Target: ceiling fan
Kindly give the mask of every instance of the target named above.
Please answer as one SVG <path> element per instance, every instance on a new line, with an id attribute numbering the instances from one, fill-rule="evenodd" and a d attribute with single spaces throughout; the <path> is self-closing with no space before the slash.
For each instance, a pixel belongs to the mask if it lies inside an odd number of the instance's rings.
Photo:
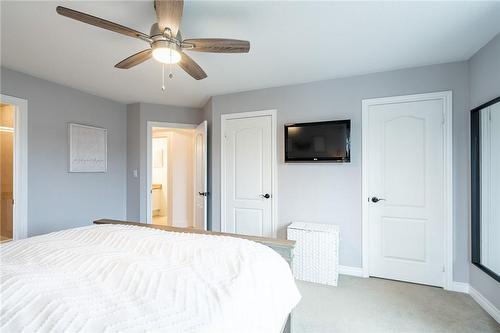
<path id="1" fill-rule="evenodd" d="M 118 69 L 128 69 L 144 62 L 152 57 L 162 64 L 177 64 L 190 75 L 198 81 L 207 77 L 203 69 L 183 51 L 187 50 L 192 51 L 219 53 L 248 53 L 250 48 L 250 42 L 242 40 L 213 38 L 193 39 L 183 39 L 179 30 L 183 11 L 183 0 L 154 0 L 154 6 L 156 13 L 157 22 L 152 25 L 149 35 L 107 20 L 81 12 L 60 6 L 56 8 L 58 14 L 92 25 L 128 36 L 142 40 L 149 43 L 150 47 L 126 58 L 114 66 Z"/>

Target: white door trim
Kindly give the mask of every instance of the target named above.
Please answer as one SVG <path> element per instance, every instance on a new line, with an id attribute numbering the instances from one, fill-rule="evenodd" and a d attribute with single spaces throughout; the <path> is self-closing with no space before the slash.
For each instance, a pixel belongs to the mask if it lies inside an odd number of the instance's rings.
<path id="1" fill-rule="evenodd" d="M 362 210 L 362 265 L 364 277 L 369 277 L 370 273 L 369 266 L 369 239 L 368 216 L 368 203 L 367 199 L 370 195 L 367 191 L 367 172 L 369 165 L 367 146 L 368 142 L 368 131 L 369 125 L 367 116 L 369 111 L 369 107 L 374 105 L 431 100 L 443 100 L 444 112 L 443 116 L 444 128 L 443 132 L 444 138 L 444 193 L 444 213 L 445 217 L 444 226 L 444 237 L 443 241 L 444 251 L 444 265 L 443 288 L 447 290 L 452 290 L 453 286 L 453 250 L 454 246 L 453 205 L 453 159 L 452 150 L 452 92 L 450 91 L 439 92 L 370 99 L 362 100 Z"/>
<path id="2" fill-rule="evenodd" d="M 13 236 L 14 240 L 28 237 L 27 236 L 28 206 L 28 122 L 28 100 L 1 94 L 1 101 L 4 103 L 15 105 L 16 109 L 15 115 L 14 156 L 14 198 L 13 227 Z"/>
<path id="3" fill-rule="evenodd" d="M 226 232 L 226 211 L 225 207 L 226 201 L 225 193 L 224 189 L 226 184 L 225 179 L 226 178 L 224 147 L 224 142 L 223 138 L 225 131 L 225 120 L 257 117 L 262 116 L 271 116 L 272 145 L 271 150 L 272 154 L 271 158 L 272 164 L 272 189 L 271 204 L 272 208 L 271 225 L 273 237 L 277 237 L 278 206 L 277 208 L 278 198 L 277 175 L 277 110 L 271 110 L 251 111 L 238 113 L 224 114 L 221 115 L 221 140 L 220 144 L 221 158 L 221 181 L 220 185 L 221 193 L 221 232 Z"/>
<path id="4" fill-rule="evenodd" d="M 171 123 L 167 122 L 147 121 L 147 133 L 146 168 L 146 212 L 140 214 L 141 218 L 145 216 L 146 218 L 146 223 L 151 224 L 152 222 L 151 198 L 152 178 L 152 128 L 155 127 L 173 128 L 184 129 L 195 129 L 198 124 Z M 169 217 L 170 215 L 170 209 L 169 210 Z"/>

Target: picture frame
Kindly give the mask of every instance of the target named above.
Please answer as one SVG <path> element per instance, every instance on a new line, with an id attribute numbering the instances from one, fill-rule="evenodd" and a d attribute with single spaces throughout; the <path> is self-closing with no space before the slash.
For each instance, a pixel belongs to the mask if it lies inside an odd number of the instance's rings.
<path id="1" fill-rule="evenodd" d="M 73 123 L 69 123 L 69 173 L 103 173 L 107 172 L 107 129 L 103 128 L 79 124 Z"/>

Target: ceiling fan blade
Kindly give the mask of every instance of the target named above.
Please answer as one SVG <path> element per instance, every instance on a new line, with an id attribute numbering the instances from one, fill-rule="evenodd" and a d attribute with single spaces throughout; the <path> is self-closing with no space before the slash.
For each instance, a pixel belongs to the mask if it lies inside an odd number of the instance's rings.
<path id="1" fill-rule="evenodd" d="M 191 58 L 186 54 L 182 52 L 181 53 L 181 59 L 178 63 L 179 66 L 190 75 L 197 80 L 199 80 L 203 79 L 207 77 L 207 75 L 199 65 Z"/>
<path id="2" fill-rule="evenodd" d="M 117 68 L 124 69 L 128 69 L 137 65 L 151 58 L 152 54 L 152 50 L 151 49 L 148 49 L 141 51 L 123 60 L 114 66 Z"/>
<path id="3" fill-rule="evenodd" d="M 155 0 L 155 9 L 158 23 L 159 27 L 162 32 L 167 28 L 171 29 L 172 37 L 176 37 L 179 29 L 183 12 L 183 0 Z"/>
<path id="4" fill-rule="evenodd" d="M 207 38 L 205 39 L 188 39 L 183 41 L 183 45 L 185 42 L 188 50 L 203 52 L 224 53 L 248 53 L 250 49 L 250 42 L 242 40 L 228 39 Z M 193 48 L 189 48 L 189 45 L 193 45 Z"/>
<path id="5" fill-rule="evenodd" d="M 105 20 L 101 18 L 84 13 L 61 6 L 57 6 L 56 10 L 58 14 L 70 18 L 92 25 L 98 27 L 122 34 L 131 37 L 149 40 L 149 36 L 143 33 L 110 21 Z"/>

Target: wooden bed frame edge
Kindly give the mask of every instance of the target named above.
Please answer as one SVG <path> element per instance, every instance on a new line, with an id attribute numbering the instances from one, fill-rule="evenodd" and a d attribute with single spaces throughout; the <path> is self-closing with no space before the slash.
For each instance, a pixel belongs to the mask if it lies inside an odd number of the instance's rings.
<path id="1" fill-rule="evenodd" d="M 293 259 L 293 252 L 295 245 L 295 241 L 254 236 L 243 235 L 227 233 L 201 230 L 189 228 L 183 228 L 159 225 L 149 224 L 127 221 L 104 219 L 100 219 L 93 222 L 95 224 L 101 225 L 102 224 L 109 224 L 130 225 L 175 232 L 190 233 L 210 235 L 227 236 L 251 240 L 269 247 L 282 256 L 291 267 Z M 291 333 L 291 315 L 289 315 L 282 329 L 282 333 Z"/>

